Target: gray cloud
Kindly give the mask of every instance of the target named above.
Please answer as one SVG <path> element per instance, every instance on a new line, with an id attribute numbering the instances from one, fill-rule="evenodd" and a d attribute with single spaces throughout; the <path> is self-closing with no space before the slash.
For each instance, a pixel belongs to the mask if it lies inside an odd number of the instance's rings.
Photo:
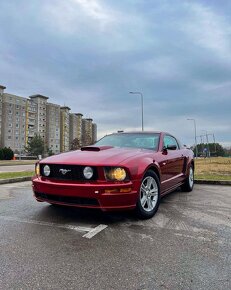
<path id="1" fill-rule="evenodd" d="M 7 86 L 7 91 L 24 96 L 39 93 L 49 96 L 52 102 L 69 105 L 73 112 L 80 112 L 92 117 L 98 124 L 99 136 L 120 129 L 131 130 L 140 130 L 140 99 L 138 95 L 130 95 L 128 91 L 142 91 L 144 96 L 145 128 L 149 129 L 170 131 L 182 138 L 184 143 L 193 143 L 193 124 L 187 118 L 196 118 L 199 134 L 204 129 L 215 134 L 220 142 L 231 142 L 231 118 L 230 114 L 231 102 L 231 40 L 230 36 L 231 8 L 230 1 L 222 1 L 222 5 L 216 1 L 173 1 L 155 1 L 129 0 L 122 1 L 108 0 L 79 0 L 55 1 L 35 0 L 5 1 L 0 2 L 0 83 Z"/>

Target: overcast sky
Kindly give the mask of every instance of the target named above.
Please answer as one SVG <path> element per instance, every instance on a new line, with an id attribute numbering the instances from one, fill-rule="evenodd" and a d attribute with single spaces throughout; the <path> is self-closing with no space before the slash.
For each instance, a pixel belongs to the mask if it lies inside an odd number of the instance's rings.
<path id="1" fill-rule="evenodd" d="M 0 0 L 0 84 L 7 87 L 6 92 L 26 97 L 38 93 L 49 97 L 50 102 L 69 106 L 74 113 L 81 112 L 86 117 L 91 117 L 98 126 L 98 137 L 119 130 L 141 130 L 141 104 L 139 95 L 131 95 L 128 91 L 138 91 L 144 94 L 144 130 L 163 130 L 174 134 L 186 144 L 193 145 L 194 131 L 193 122 L 186 119 L 191 118 L 196 119 L 198 135 L 204 134 L 204 130 L 214 134 L 218 142 L 231 145 L 231 1 L 216 0 L 185 1 L 181 0 L 31 0 Z"/>

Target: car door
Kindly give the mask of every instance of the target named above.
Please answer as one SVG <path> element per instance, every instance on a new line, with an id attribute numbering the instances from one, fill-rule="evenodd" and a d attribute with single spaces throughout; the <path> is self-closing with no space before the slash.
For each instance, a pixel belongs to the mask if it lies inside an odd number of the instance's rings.
<path id="1" fill-rule="evenodd" d="M 183 169 L 184 159 L 179 145 L 177 141 L 173 136 L 166 134 L 165 134 L 163 138 L 162 163 L 161 161 L 160 166 L 162 177 L 162 186 L 164 191 L 174 186 L 181 181 L 183 174 Z M 167 148 L 173 147 L 175 146 L 175 150 L 169 149 Z"/>

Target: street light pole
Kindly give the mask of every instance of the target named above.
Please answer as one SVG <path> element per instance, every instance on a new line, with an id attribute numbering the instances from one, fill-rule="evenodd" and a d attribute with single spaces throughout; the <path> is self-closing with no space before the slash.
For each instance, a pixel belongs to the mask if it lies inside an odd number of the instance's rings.
<path id="1" fill-rule="evenodd" d="M 144 131 L 144 127 L 143 116 L 143 94 L 140 92 L 128 92 L 131 94 L 137 94 L 141 96 L 141 116 L 142 114 L 141 118 L 142 126 L 142 131 Z"/>
<path id="2" fill-rule="evenodd" d="M 198 151 L 197 144 L 197 140 L 196 136 L 197 136 L 196 124 L 196 120 L 192 118 L 190 118 L 186 119 L 194 122 L 194 129 L 195 139 L 195 143 L 196 151 L 195 149 L 196 153 L 196 159 L 198 156 Z"/>

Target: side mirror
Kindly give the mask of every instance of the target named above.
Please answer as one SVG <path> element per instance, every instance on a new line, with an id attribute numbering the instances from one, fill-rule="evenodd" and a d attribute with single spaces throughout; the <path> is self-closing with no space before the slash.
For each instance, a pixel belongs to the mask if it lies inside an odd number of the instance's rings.
<path id="1" fill-rule="evenodd" d="M 177 148 L 177 146 L 175 145 L 168 145 L 163 147 L 163 151 L 172 150 L 176 150 Z"/>
<path id="2" fill-rule="evenodd" d="M 177 146 L 175 145 L 168 145 L 167 148 L 169 150 L 176 150 L 177 148 Z"/>

